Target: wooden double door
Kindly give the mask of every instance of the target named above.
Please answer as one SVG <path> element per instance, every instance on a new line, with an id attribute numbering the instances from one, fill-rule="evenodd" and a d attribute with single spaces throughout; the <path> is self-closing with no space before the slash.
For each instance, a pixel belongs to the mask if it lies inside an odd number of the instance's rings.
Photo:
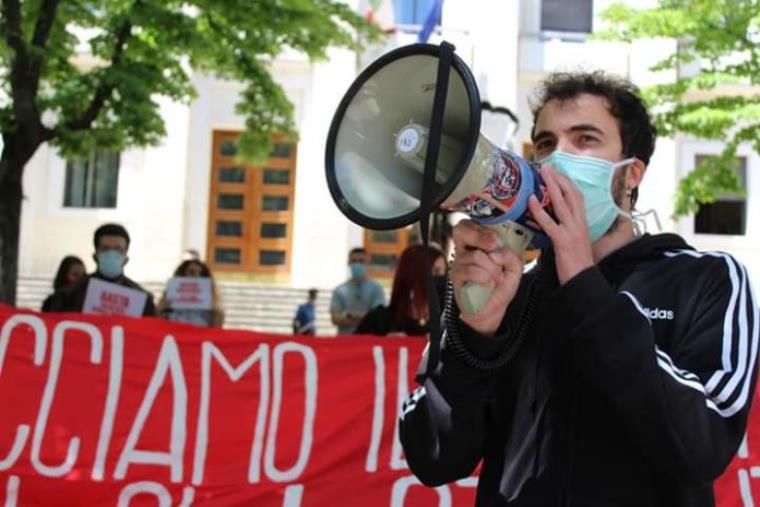
<path id="1" fill-rule="evenodd" d="M 249 274 L 290 274 L 293 231 L 296 150 L 296 144 L 278 140 L 266 163 L 259 166 L 242 163 L 237 157 L 238 152 L 237 143 L 239 132 L 231 131 L 214 131 L 213 136 L 213 148 L 208 223 L 207 257 L 210 267 L 216 271 L 237 272 Z"/>

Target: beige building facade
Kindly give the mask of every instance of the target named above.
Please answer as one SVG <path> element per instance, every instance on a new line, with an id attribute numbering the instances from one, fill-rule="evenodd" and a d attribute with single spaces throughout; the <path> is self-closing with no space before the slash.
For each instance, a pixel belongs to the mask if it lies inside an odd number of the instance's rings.
<path id="1" fill-rule="evenodd" d="M 234 159 L 234 137 L 243 129 L 243 119 L 234 111 L 240 86 L 204 75 L 194 75 L 197 97 L 190 105 L 161 102 L 168 135 L 158 147 L 130 149 L 118 154 L 118 162 L 95 154 L 85 168 L 64 161 L 54 150 L 43 145 L 26 168 L 19 266 L 21 276 L 52 276 L 63 255 L 78 254 L 93 268 L 91 236 L 98 224 L 114 221 L 125 225 L 133 237 L 127 274 L 138 281 L 167 280 L 187 249 L 199 252 L 222 278 L 257 281 L 287 286 L 331 288 L 346 278 L 346 252 L 354 246 L 369 245 L 381 270 L 392 262 L 407 235 L 373 234 L 351 223 L 336 209 L 329 194 L 324 173 L 325 140 L 334 111 L 348 86 L 374 55 L 416 40 L 415 29 L 396 20 L 397 29 L 385 43 L 359 56 L 347 50 L 331 50 L 326 61 L 311 62 L 301 55 L 286 53 L 271 64 L 272 73 L 294 103 L 298 141 L 279 140 L 268 162 L 254 167 Z M 532 118 L 527 104 L 531 91 L 544 75 L 558 69 L 599 68 L 628 76 L 641 86 L 674 79 L 675 75 L 648 71 L 663 50 L 675 50 L 674 41 L 647 41 L 629 45 L 588 40 L 586 31 L 599 27 L 599 12 L 612 2 L 606 0 L 577 2 L 574 12 L 590 12 L 585 18 L 549 17 L 546 9 L 563 3 L 549 0 L 523 0 L 512 2 L 449 0 L 445 2 L 440 26 L 430 41 L 450 40 L 473 72 L 484 100 L 514 110 L 521 122 L 509 145 L 519 153 L 529 143 Z M 756 286 L 760 284 L 760 220 L 760 171 L 760 157 L 747 146 L 740 148 L 742 174 L 748 191 L 745 197 L 728 196 L 713 215 L 728 214 L 741 225 L 718 232 L 720 220 L 694 216 L 672 220 L 672 198 L 679 179 L 692 170 L 699 158 L 720 152 L 721 144 L 680 137 L 660 140 L 641 191 L 640 208 L 656 208 L 665 230 L 677 232 L 699 248 L 731 251 L 747 265 Z"/>

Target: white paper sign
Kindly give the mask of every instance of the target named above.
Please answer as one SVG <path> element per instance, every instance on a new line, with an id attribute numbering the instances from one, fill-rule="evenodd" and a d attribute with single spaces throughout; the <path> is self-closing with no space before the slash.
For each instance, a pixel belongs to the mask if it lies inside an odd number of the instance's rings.
<path id="1" fill-rule="evenodd" d="M 124 315 L 136 317 L 142 316 L 144 307 L 146 302 L 147 294 L 141 291 L 95 278 L 90 278 L 88 282 L 88 286 L 83 306 L 83 313 L 113 315 Z"/>
<path id="2" fill-rule="evenodd" d="M 212 310 L 212 290 L 210 278 L 196 277 L 174 277 L 167 282 L 166 291 L 167 300 L 170 308 L 174 310 Z"/>

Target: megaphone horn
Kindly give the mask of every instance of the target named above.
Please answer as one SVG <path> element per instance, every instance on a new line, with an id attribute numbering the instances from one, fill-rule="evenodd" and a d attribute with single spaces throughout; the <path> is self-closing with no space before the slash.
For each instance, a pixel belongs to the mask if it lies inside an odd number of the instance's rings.
<path id="1" fill-rule="evenodd" d="M 343 98 L 334 116 L 328 136 L 326 155 L 326 177 L 331 194 L 338 207 L 351 221 L 366 228 L 380 230 L 400 228 L 422 219 L 421 226 L 425 226 L 426 215 L 434 208 L 465 212 L 475 221 L 495 228 L 504 245 L 520 253 L 530 246 L 539 247 L 546 243 L 546 237 L 528 222 L 527 202 L 530 194 L 536 194 L 541 202 L 546 202 L 542 180 L 532 164 L 510 151 L 500 149 L 479 133 L 481 112 L 480 98 L 474 78 L 464 62 L 453 51 L 453 46 L 444 42 L 441 46 L 418 44 L 401 47 L 382 56 L 360 73 Z M 489 297 L 493 287 L 467 283 L 460 297 L 464 312 L 478 312 Z"/>

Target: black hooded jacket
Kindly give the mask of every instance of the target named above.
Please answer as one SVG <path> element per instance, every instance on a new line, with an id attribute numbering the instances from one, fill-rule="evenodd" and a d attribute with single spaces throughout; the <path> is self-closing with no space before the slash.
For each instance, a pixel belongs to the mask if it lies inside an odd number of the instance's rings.
<path id="1" fill-rule="evenodd" d="M 552 251 L 544 251 L 537 266 L 526 274 L 495 338 L 482 337 L 459 320 L 453 298 L 447 297 L 441 359 L 437 368 L 408 399 L 401 412 L 401 438 L 410 468 L 424 484 L 435 486 L 468 476 L 482 460 L 476 506 L 714 506 L 712 481 L 720 475 L 734 455 L 744 435 L 756 377 L 758 349 L 758 302 L 753 296 L 745 268 L 728 254 L 696 252 L 675 234 L 640 237 L 558 288 Z"/>

